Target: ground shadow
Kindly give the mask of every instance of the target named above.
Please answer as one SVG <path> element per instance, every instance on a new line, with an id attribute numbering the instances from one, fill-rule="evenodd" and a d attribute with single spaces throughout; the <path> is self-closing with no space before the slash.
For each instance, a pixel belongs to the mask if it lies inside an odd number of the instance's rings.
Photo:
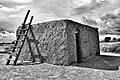
<path id="1" fill-rule="evenodd" d="M 38 43 L 39 43 L 34 34 L 31 28 L 30 27 L 30 31 L 33 38 L 35 47 L 37 51 L 39 57 L 38 58 L 40 59 L 41 63 L 43 63 L 47 60 L 41 55 L 40 49 L 39 51 Z M 31 52 L 33 57 L 31 58 L 33 58 L 33 62 L 35 62 L 35 55 L 34 57 L 33 51 Z M 28 41 L 29 45 L 28 43 L 30 49 L 33 49 L 31 48 L 33 47 L 30 48 L 30 43 Z"/>
<path id="2" fill-rule="evenodd" d="M 96 56 L 92 57 L 80 63 L 74 63 L 69 66 L 74 66 L 88 68 L 98 69 L 105 70 L 118 70 L 120 65 L 120 57 L 106 56 Z"/>

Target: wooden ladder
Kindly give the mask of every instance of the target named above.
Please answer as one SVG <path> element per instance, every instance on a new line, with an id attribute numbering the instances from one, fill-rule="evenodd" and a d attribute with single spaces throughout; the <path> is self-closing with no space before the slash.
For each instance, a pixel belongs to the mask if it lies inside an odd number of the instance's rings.
<path id="1" fill-rule="evenodd" d="M 12 58 L 12 54 L 10 54 L 8 59 L 7 60 L 6 65 L 9 65 L 11 60 L 12 62 L 13 60 L 13 65 L 16 65 L 18 59 L 21 52 L 23 46 L 26 38 L 27 36 L 27 34 L 31 26 L 32 21 L 33 19 L 33 15 L 31 18 L 29 23 L 27 24 L 25 24 L 28 16 L 30 12 L 30 11 L 29 9 L 26 15 L 23 23 L 20 29 L 20 33 L 18 34 L 17 35 L 17 40 L 14 41 L 16 41 L 12 50 L 11 53 L 14 53 L 16 56 L 14 60 Z M 19 42 L 20 44 L 18 47 Z M 22 36 L 22 40 L 21 38 Z"/>

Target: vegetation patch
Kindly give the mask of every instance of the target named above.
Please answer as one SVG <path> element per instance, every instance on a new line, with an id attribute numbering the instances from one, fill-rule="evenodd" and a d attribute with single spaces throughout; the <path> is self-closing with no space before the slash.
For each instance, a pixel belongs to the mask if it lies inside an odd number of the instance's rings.
<path id="1" fill-rule="evenodd" d="M 101 43 L 100 45 L 101 51 L 106 52 L 110 52 L 119 53 L 120 51 L 120 43 Z"/>

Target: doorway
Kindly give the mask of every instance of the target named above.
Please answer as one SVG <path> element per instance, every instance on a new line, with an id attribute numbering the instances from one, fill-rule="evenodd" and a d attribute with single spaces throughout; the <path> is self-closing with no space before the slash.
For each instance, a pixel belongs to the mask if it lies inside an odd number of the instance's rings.
<path id="1" fill-rule="evenodd" d="M 75 34 L 76 40 L 76 47 L 77 59 L 77 63 L 79 63 L 83 60 L 81 60 L 82 56 L 81 47 L 81 42 L 80 35 L 80 31 L 77 30 Z"/>

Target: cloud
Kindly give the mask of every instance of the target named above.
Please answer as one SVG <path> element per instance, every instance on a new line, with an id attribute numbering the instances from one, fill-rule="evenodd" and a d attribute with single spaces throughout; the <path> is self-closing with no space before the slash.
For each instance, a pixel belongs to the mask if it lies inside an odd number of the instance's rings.
<path id="1" fill-rule="evenodd" d="M 109 13 L 105 14 L 105 15 L 100 17 L 103 22 L 107 25 L 109 29 L 115 30 L 117 30 L 115 31 L 120 30 L 120 16 L 118 12 L 118 14 L 112 13 Z"/>
<path id="2" fill-rule="evenodd" d="M 25 5 L 20 5 L 13 7 L 9 7 L 2 5 L 2 7 L 0 9 L 0 21 L 4 21 L 5 23 L 5 21 L 10 23 L 15 23 L 15 24 L 19 22 L 23 17 L 24 13 L 23 15 L 23 11 L 26 10 L 27 12 L 26 7 Z M 16 22 L 14 22 L 14 21 L 15 21 Z M 13 26 L 14 26 L 14 25 L 13 24 Z M 17 24 L 17 26 L 18 26 L 18 25 Z"/>
<path id="3" fill-rule="evenodd" d="M 19 11 L 24 8 L 26 7 L 23 5 L 22 6 L 18 6 L 10 8 L 8 7 L 3 6 L 0 8 L 0 12 L 15 12 Z"/>
<path id="4" fill-rule="evenodd" d="M 99 25 L 99 30 L 109 29 L 108 28 L 108 27 L 103 21 L 99 20 L 98 22 L 97 20 L 98 27 Z"/>
<path id="5" fill-rule="evenodd" d="M 94 20 L 88 17 L 82 17 L 82 22 L 88 25 L 94 26 L 98 26 L 98 22 L 97 24 L 96 20 Z"/>
<path id="6" fill-rule="evenodd" d="M 119 32 L 120 30 L 120 16 L 119 9 L 115 10 L 114 11 L 110 13 L 106 13 L 105 15 L 100 16 L 100 18 L 103 25 L 104 23 L 104 27 L 102 27 L 101 31 L 100 29 L 100 34 L 118 34 L 116 35 L 120 34 Z M 99 23 L 100 27 L 102 26 L 100 24 L 102 23 Z"/>
<path id="7" fill-rule="evenodd" d="M 32 0 L 1 0 L 1 2 L 13 2 L 21 4 L 22 3 L 30 3 L 34 1 Z"/>
<path id="8" fill-rule="evenodd" d="M 5 1 L 7 1 L 8 1 L 8 5 L 7 2 L 5 5 L 5 2 L 4 3 L 4 9 L 2 10 L 7 11 L 14 11 L 10 13 L 9 17 L 11 18 L 19 16 L 23 19 L 23 15 L 25 15 L 26 11 L 29 9 L 31 9 L 32 15 L 35 15 L 34 22 L 37 21 L 37 22 L 40 21 L 44 21 L 42 20 L 46 21 L 50 19 L 50 20 L 53 19 L 68 18 L 72 18 L 76 16 L 81 16 L 81 15 L 89 13 L 89 14 L 93 14 L 94 12 L 93 10 L 99 9 L 100 8 L 106 6 L 106 5 L 111 3 L 111 0 L 43 0 L 45 1 L 41 0 L 29 0 L 29 1 L 27 0 L 26 1 L 25 3 L 27 4 L 21 3 L 24 1 L 26 0 L 7 0 L 6 0 Z M 22 4 L 17 4 L 13 3 L 10 2 L 14 2 L 19 3 L 19 2 Z M 19 11 L 19 13 L 15 13 L 15 11 Z M 16 7 L 19 5 L 21 7 Z M 10 5 L 12 4 L 13 5 L 12 6 Z M 1 1 L 4 1 L 4 0 L 3 0 Z"/>
<path id="9" fill-rule="evenodd" d="M 0 9 L 1 12 L 11 12 L 12 10 L 12 12 L 17 10 L 14 8 L 2 7 Z"/>
<path id="10" fill-rule="evenodd" d="M 29 9 L 31 10 L 30 15 L 30 16 L 32 15 L 34 16 L 33 23 L 44 22 L 42 21 L 47 21 L 64 18 L 76 20 L 79 22 L 81 22 L 81 17 L 83 16 L 87 16 L 91 18 L 86 18 L 82 20 L 87 23 L 92 25 L 96 25 L 98 24 L 95 19 L 97 19 L 99 14 L 103 14 L 113 10 L 119 7 L 120 1 L 118 0 L 0 0 L 0 27 L 4 29 L 8 32 L 15 32 L 16 29 L 23 21 L 27 11 Z M 29 16 L 28 20 L 30 18 Z M 102 23 L 101 25 L 103 26 Z"/>
<path id="11" fill-rule="evenodd" d="M 88 3 L 81 6 L 81 5 L 80 3 L 80 7 L 77 7 L 73 10 L 76 12 L 72 15 L 79 15 L 87 13 L 94 13 L 93 9 L 94 10 L 99 9 L 104 7 L 108 5 L 109 3 L 110 5 L 110 1 L 106 0 L 90 0 Z"/>
<path id="12" fill-rule="evenodd" d="M 23 14 L 24 16 L 25 14 L 21 11 L 24 11 L 26 6 L 24 5 L 18 6 L 20 5 L 13 7 L 9 8 L 11 7 L 7 7 L 3 5 L 2 6 L 0 9 L 0 28 L 4 28 L 6 30 L 10 32 L 15 32 L 16 28 L 21 24 L 24 18 Z"/>
<path id="13" fill-rule="evenodd" d="M 76 7 L 86 6 L 91 4 L 92 0 L 71 0 L 73 4 L 73 5 L 76 9 Z"/>
<path id="14" fill-rule="evenodd" d="M 30 3 L 34 1 L 32 0 L 12 0 L 13 2 L 20 3 Z"/>
<path id="15" fill-rule="evenodd" d="M 70 18 L 76 16 L 81 16 L 85 14 L 98 14 L 94 12 L 97 10 L 100 10 L 106 8 L 104 7 L 108 7 L 108 5 L 112 4 L 113 0 L 46 0 L 42 1 L 42 0 L 37 1 L 39 0 L 34 0 L 34 2 L 29 5 L 30 9 L 35 10 L 36 10 L 35 13 L 36 11 L 36 15 L 43 14 L 45 14 L 47 18 L 48 15 L 48 17 L 51 16 L 55 18 Z M 116 2 L 116 0 L 113 1 Z"/>
<path id="16" fill-rule="evenodd" d="M 0 42 L 11 42 L 16 39 L 15 33 L 8 31 L 7 32 L 4 28 L 0 28 Z"/>
<path id="17" fill-rule="evenodd" d="M 67 0 L 48 0 L 50 1 L 45 0 L 46 2 L 41 1 L 40 3 L 40 1 L 36 3 L 36 1 L 33 5 L 35 6 L 30 6 L 35 8 L 33 9 L 37 8 L 39 10 L 38 13 L 42 13 L 46 14 L 53 15 L 56 17 L 57 17 L 61 18 L 70 16 L 71 12 L 72 14 L 72 9 L 71 2 Z"/>
<path id="18" fill-rule="evenodd" d="M 5 21 L 0 21 L 0 30 L 4 30 L 12 33 L 15 32 L 16 26 L 15 25 L 17 24 Z"/>
<path id="19" fill-rule="evenodd" d="M 96 9 L 105 5 L 109 2 L 105 1 L 101 1 L 91 0 L 43 0 L 45 1 L 39 0 L 40 1 L 36 0 L 32 3 L 31 4 L 30 6 L 29 4 L 30 10 L 31 8 L 34 12 L 34 15 L 36 15 L 40 17 L 42 19 L 46 18 L 44 17 L 48 17 L 52 16 L 54 20 L 56 17 L 56 19 L 61 18 L 73 18 L 73 17 L 78 15 L 80 16 L 87 13 L 93 14 L 95 12 L 92 12 L 92 10 Z M 42 15 L 40 14 L 44 14 L 44 16 Z"/>
<path id="20" fill-rule="evenodd" d="M 107 29 L 103 29 L 99 31 L 99 34 L 107 34 L 112 31 L 109 30 Z"/>
<path id="21" fill-rule="evenodd" d="M 15 33 L 10 33 L 6 31 L 2 31 L 1 33 L 0 31 L 0 42 L 11 42 L 16 39 Z"/>

